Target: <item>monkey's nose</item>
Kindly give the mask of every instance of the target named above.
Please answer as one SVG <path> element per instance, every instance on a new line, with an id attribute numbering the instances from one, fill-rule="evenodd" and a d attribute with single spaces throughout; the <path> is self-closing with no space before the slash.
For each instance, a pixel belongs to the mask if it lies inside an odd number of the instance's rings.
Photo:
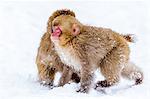
<path id="1" fill-rule="evenodd" d="M 54 36 L 59 37 L 62 32 L 60 28 L 61 27 L 54 27 L 54 32 L 53 30 L 52 36 Z"/>

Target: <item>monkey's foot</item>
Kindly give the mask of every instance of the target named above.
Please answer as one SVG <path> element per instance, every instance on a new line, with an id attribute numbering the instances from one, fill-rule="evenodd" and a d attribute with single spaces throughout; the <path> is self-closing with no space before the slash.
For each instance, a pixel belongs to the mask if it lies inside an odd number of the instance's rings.
<path id="1" fill-rule="evenodd" d="M 102 81 L 99 81 L 95 84 L 94 89 L 102 88 L 106 88 L 111 86 L 111 84 L 106 80 Z"/>
<path id="2" fill-rule="evenodd" d="M 136 79 L 135 84 L 136 85 L 138 85 L 142 83 L 143 81 L 143 79 Z"/>
<path id="3" fill-rule="evenodd" d="M 82 87 L 80 88 L 75 92 L 85 93 L 88 93 L 89 90 L 88 87 Z"/>
<path id="4" fill-rule="evenodd" d="M 47 87 L 51 87 L 49 88 L 53 87 L 53 81 L 49 80 L 45 81 L 41 81 L 40 84 Z"/>

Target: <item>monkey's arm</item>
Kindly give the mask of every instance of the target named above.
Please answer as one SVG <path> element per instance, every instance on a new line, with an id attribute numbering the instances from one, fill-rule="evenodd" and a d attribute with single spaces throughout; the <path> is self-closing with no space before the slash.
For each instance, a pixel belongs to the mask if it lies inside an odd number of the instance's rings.
<path id="1" fill-rule="evenodd" d="M 88 57 L 86 52 L 85 50 L 84 52 L 85 48 L 86 47 L 82 46 L 76 48 L 80 48 L 76 50 L 79 56 L 81 64 L 81 85 L 79 90 L 77 90 L 77 92 L 88 93 L 89 90 L 91 86 L 91 84 L 93 80 L 93 75 L 94 75 L 92 71 L 92 66 L 89 65 L 91 65 L 88 59 Z"/>

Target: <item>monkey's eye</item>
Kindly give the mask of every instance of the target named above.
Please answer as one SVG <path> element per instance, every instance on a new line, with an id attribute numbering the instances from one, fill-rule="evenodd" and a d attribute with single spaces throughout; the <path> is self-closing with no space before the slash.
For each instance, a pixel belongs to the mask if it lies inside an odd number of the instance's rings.
<path id="1" fill-rule="evenodd" d="M 53 24 L 53 26 L 58 26 L 59 24 L 58 20 L 57 22 L 56 20 Z"/>

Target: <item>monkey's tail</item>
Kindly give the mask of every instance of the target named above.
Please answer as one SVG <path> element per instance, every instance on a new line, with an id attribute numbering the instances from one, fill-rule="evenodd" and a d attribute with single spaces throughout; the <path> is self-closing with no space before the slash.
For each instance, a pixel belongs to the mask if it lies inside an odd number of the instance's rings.
<path id="1" fill-rule="evenodd" d="M 134 43 L 135 43 L 137 39 L 136 38 L 134 34 L 123 34 L 125 35 L 121 34 L 121 36 L 129 42 Z"/>
<path id="2" fill-rule="evenodd" d="M 122 76 L 131 80 L 135 80 L 135 85 L 141 84 L 143 81 L 143 77 L 144 79 L 143 73 L 140 68 L 137 67 L 134 63 L 130 62 L 129 61 L 126 65 L 125 63 L 125 67 L 123 69 L 121 74 Z"/>

